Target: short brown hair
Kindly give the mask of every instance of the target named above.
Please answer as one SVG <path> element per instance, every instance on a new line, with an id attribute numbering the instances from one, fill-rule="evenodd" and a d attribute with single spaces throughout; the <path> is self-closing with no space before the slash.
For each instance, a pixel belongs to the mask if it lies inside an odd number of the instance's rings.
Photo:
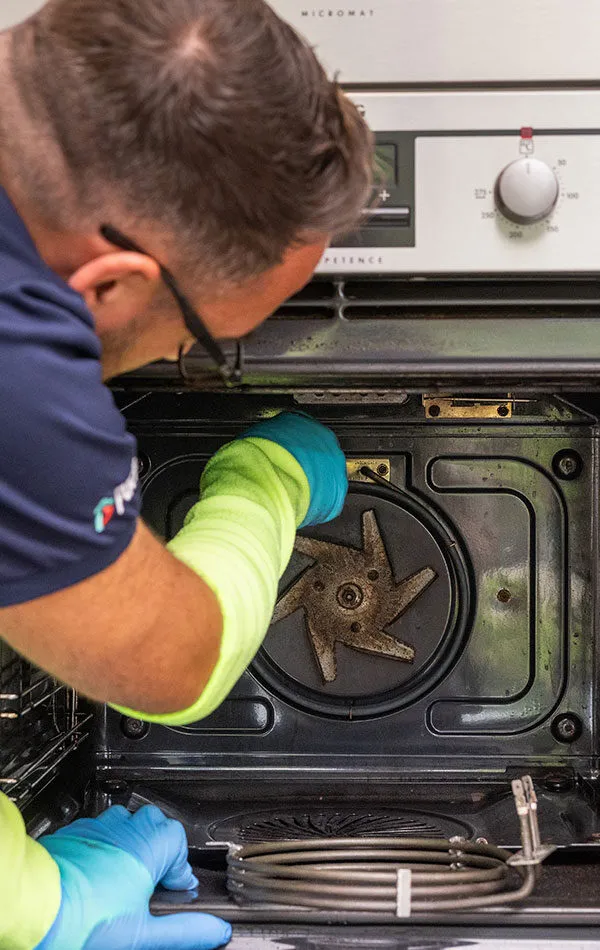
<path id="1" fill-rule="evenodd" d="M 220 279 L 239 281 L 261 273 L 278 263 L 286 249 L 308 235 L 340 233 L 354 226 L 370 195 L 373 157 L 372 137 L 354 105 L 326 75 L 309 45 L 262 0 L 53 0 L 14 33 L 12 71 L 28 115 L 37 123 L 49 125 L 52 140 L 58 145 L 81 210 L 95 217 L 102 212 L 97 201 L 117 203 L 127 222 L 150 222 L 173 240 L 190 265 Z M 54 193 L 49 180 L 38 200 L 47 200 Z M 37 169 L 37 182 L 44 182 L 43 168 Z"/>

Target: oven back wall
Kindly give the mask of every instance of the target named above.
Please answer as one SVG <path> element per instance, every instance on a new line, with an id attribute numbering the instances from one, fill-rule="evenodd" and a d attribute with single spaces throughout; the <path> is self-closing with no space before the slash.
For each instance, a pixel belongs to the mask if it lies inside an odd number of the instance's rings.
<path id="1" fill-rule="evenodd" d="M 348 458 L 365 459 L 380 480 L 354 481 L 344 514 L 332 524 L 303 532 L 283 581 L 275 621 L 257 658 L 220 709 L 211 718 L 186 728 L 142 730 L 109 710 L 100 725 L 99 760 L 103 771 L 140 777 L 175 770 L 222 773 L 243 770 L 283 775 L 349 771 L 353 776 L 458 774 L 483 775 L 512 768 L 571 767 L 586 775 L 595 769 L 595 570 L 596 505 L 594 492 L 596 428 L 587 420 L 570 416 L 566 406 L 546 406 L 539 417 L 522 415 L 506 421 L 468 423 L 423 421 L 423 408 L 412 401 L 389 417 L 337 422 L 335 427 Z M 153 529 L 167 539 L 177 531 L 195 498 L 205 459 L 241 428 L 230 422 L 199 422 L 143 425 L 139 433 L 144 472 L 145 515 Z"/>

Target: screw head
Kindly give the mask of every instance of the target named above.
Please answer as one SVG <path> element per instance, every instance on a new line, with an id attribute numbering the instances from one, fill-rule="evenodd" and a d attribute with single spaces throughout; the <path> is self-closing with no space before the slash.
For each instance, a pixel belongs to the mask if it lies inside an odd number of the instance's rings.
<path id="1" fill-rule="evenodd" d="M 440 406 L 436 404 L 432 404 L 429 408 L 429 416 L 435 418 L 439 416 L 441 411 Z"/>
<path id="2" fill-rule="evenodd" d="M 79 811 L 79 806 L 77 802 L 69 796 L 64 798 L 60 803 L 59 807 L 62 818 L 66 821 L 72 821 L 77 815 Z"/>
<path id="3" fill-rule="evenodd" d="M 583 730 L 583 726 L 579 717 L 572 713 L 565 713 L 558 716 L 553 720 L 551 728 L 553 736 L 559 741 L 566 744 L 571 744 L 579 739 Z"/>
<path id="4" fill-rule="evenodd" d="M 131 740 L 141 740 L 147 735 L 150 729 L 150 724 L 138 719 L 123 716 L 120 723 L 121 729 L 125 737 Z"/>
<path id="5" fill-rule="evenodd" d="M 544 777 L 543 783 L 545 788 L 549 791 L 557 793 L 563 793 L 571 790 L 574 786 L 574 780 L 572 776 L 568 774 L 559 773 L 553 774 L 552 773 Z"/>
<path id="6" fill-rule="evenodd" d="M 497 594 L 497 598 L 499 602 L 505 604 L 511 601 L 512 595 L 510 591 L 505 588 L 501 588 Z"/>
<path id="7" fill-rule="evenodd" d="M 509 409 L 506 405 L 502 405 L 498 407 L 497 412 L 500 417 L 504 418 L 508 416 L 509 414 Z"/>
<path id="8" fill-rule="evenodd" d="M 346 609 L 353 610 L 359 607 L 363 601 L 364 597 L 363 591 L 356 583 L 346 583 L 341 586 L 337 593 L 337 598 L 339 605 Z"/>
<path id="9" fill-rule="evenodd" d="M 389 469 L 387 464 L 383 463 L 382 463 L 378 466 L 377 471 L 380 476 L 385 476 L 389 474 Z"/>
<path id="10" fill-rule="evenodd" d="M 568 481 L 577 479 L 582 473 L 584 465 L 581 456 L 573 450 L 567 449 L 557 452 L 552 461 L 552 467 L 555 474 L 558 478 Z"/>
<path id="11" fill-rule="evenodd" d="M 121 780 L 108 779 L 106 780 L 102 780 L 98 782 L 98 789 L 102 792 L 109 795 L 124 795 L 128 794 L 129 790 L 127 783 Z"/>

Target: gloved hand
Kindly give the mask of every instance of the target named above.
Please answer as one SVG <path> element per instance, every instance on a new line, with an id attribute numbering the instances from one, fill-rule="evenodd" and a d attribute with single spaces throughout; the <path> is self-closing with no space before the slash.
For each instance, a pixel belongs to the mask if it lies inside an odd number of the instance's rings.
<path id="1" fill-rule="evenodd" d="M 256 425 L 245 435 L 223 446 L 207 464 L 202 475 L 200 500 L 187 515 L 185 524 L 168 546 L 169 551 L 210 586 L 218 601 L 223 620 L 220 655 L 209 681 L 192 708 L 159 716 L 117 707 L 122 714 L 172 726 L 188 724 L 207 717 L 223 702 L 257 653 L 270 625 L 277 598 L 278 584 L 291 558 L 298 527 L 326 522 L 341 513 L 348 487 L 345 458 L 332 432 L 304 415 L 286 414 Z"/>
<path id="2" fill-rule="evenodd" d="M 153 918 L 149 911 L 149 899 L 158 883 L 170 890 L 192 890 L 199 884 L 189 865 L 186 836 L 182 824 L 166 818 L 158 808 L 147 805 L 132 815 L 122 806 L 115 806 L 96 819 L 82 819 L 50 836 L 42 837 L 39 842 L 58 864 L 61 876 L 62 902 L 58 916 L 51 930 L 38 946 L 38 950 L 210 950 L 225 945 L 231 937 L 231 925 L 209 915 L 191 913 Z"/>
<path id="3" fill-rule="evenodd" d="M 301 466 L 309 483 L 311 496 L 309 509 L 300 528 L 329 522 L 341 514 L 348 490 L 348 481 L 345 457 L 333 432 L 305 414 L 287 412 L 254 425 L 243 437 L 264 439 L 277 443 L 291 454 Z"/>

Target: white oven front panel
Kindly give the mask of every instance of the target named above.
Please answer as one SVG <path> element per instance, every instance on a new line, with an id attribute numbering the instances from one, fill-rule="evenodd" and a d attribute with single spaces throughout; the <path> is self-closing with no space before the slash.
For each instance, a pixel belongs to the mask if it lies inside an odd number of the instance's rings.
<path id="1" fill-rule="evenodd" d="M 521 93 L 432 93 L 355 95 L 376 135 L 381 149 L 396 149 L 396 183 L 382 189 L 378 223 L 341 247 L 328 250 L 319 268 L 326 273 L 569 273 L 600 272 L 600 91 Z M 495 188 L 504 169 L 516 161 L 516 182 L 510 182 L 509 205 L 504 205 Z M 518 210 L 531 207 L 535 220 L 523 219 Z M 407 212 L 403 228 L 394 224 L 394 216 Z M 546 191 L 550 196 L 548 207 L 543 204 Z"/>
<path id="2" fill-rule="evenodd" d="M 340 74 L 341 81 L 347 83 L 428 83 L 598 80 L 600 76 L 600 13 L 597 0 L 363 0 L 269 0 L 275 10 L 308 38 L 329 70 Z"/>

